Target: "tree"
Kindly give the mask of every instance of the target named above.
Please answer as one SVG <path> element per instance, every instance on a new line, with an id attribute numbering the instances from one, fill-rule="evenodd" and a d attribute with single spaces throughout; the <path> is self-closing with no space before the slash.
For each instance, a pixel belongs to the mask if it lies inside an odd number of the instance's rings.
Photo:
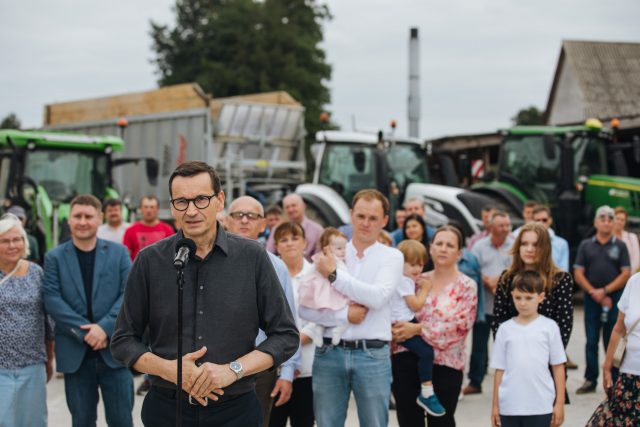
<path id="1" fill-rule="evenodd" d="M 328 7 L 313 0 L 175 0 L 176 24 L 174 28 L 151 23 L 151 35 L 156 56 L 154 60 L 160 77 L 159 82 L 161 86 L 195 81 L 206 91 L 217 97 L 221 97 L 268 91 L 283 90 L 288 92 L 306 107 L 306 127 L 309 135 L 313 136 L 321 127 L 319 118 L 324 106 L 330 102 L 330 93 L 326 84 L 331 76 L 331 66 L 327 64 L 324 50 L 319 46 L 323 39 L 322 24 L 331 18 Z"/>
<path id="2" fill-rule="evenodd" d="M 15 113 L 9 113 L 0 123 L 0 129 L 20 129 L 21 125 L 21 123 Z"/>
<path id="3" fill-rule="evenodd" d="M 533 106 L 523 109 L 519 110 L 515 116 L 511 118 L 513 125 L 544 125 L 544 111 L 540 111 L 537 107 Z"/>

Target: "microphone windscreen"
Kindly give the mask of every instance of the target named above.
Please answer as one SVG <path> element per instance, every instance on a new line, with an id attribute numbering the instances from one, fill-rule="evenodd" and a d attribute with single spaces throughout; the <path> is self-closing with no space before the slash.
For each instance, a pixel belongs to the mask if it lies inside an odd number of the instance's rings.
<path id="1" fill-rule="evenodd" d="M 183 247 L 186 246 L 189 250 L 189 256 L 192 257 L 194 256 L 196 251 L 196 247 L 195 243 L 192 239 L 186 238 L 182 238 L 176 242 L 175 249 L 176 254 L 182 246 Z"/>

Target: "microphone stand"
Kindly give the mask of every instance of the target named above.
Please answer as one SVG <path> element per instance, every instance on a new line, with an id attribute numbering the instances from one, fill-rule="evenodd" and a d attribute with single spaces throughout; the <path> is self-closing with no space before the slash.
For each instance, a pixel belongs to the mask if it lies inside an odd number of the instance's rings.
<path id="1" fill-rule="evenodd" d="M 178 343 L 177 354 L 177 374 L 176 397 L 176 427 L 182 427 L 182 367 L 183 351 L 182 346 L 183 324 L 183 301 L 184 279 L 184 266 L 178 270 L 177 276 L 178 296 L 178 313 L 177 326 L 178 330 L 177 339 Z"/>

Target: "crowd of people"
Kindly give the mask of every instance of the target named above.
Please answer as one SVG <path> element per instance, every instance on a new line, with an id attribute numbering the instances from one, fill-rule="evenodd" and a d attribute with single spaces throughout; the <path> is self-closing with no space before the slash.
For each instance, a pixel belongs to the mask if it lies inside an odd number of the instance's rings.
<path id="1" fill-rule="evenodd" d="M 70 239 L 45 254 L 44 262 L 32 256 L 33 243 L 24 229 L 25 211 L 13 206 L 0 220 L 0 426 L 47 426 L 46 384 L 55 369 L 64 375 L 65 395 L 74 426 L 95 426 L 100 392 L 109 426 L 133 426 L 134 374 L 146 375 L 137 393 L 145 395 L 141 419 L 148 427 L 176 425 L 176 401 L 183 402 L 182 425 L 330 427 L 344 425 L 351 394 L 355 399 L 360 426 L 387 426 L 392 403 L 400 426 L 454 426 L 459 396 L 482 393 L 487 368 L 495 369 L 491 420 L 492 426 L 561 426 L 569 397 L 566 387 L 567 345 L 572 334 L 574 285 L 583 289 L 586 339 L 584 382 L 576 394 L 595 392 L 599 375 L 598 348 L 601 334 L 607 352 L 601 376 L 607 397 L 590 418 L 588 426 L 640 425 L 638 404 L 640 397 L 640 288 L 638 236 L 624 230 L 628 215 L 623 208 L 598 207 L 594 219 L 595 234 L 581 242 L 571 267 L 568 242 L 554 232 L 551 210 L 532 201 L 523 206 L 524 225 L 513 231 L 508 213 L 487 205 L 482 211 L 483 231 L 465 239 L 460 223 L 431 228 L 421 200 L 408 199 L 389 224 L 390 203 L 378 190 L 360 190 L 351 202 L 351 225 L 327 229 L 307 216 L 305 202 L 298 194 L 288 194 L 281 204 L 265 207 L 251 196 L 238 197 L 227 206 L 216 171 L 204 162 L 188 162 L 178 166 L 169 179 L 173 225 L 158 220 L 159 198 L 144 196 L 139 205 L 140 220 L 132 224 L 125 221 L 121 201 L 80 194 L 71 201 L 68 221 Z M 194 252 L 184 270 L 182 392 L 177 392 L 177 342 L 176 275 L 171 259 L 184 238 L 194 242 Z M 626 355 L 620 363 L 615 349 L 626 342 Z M 466 354 L 466 340 L 471 335 L 471 354 Z M 488 343 L 493 335 L 494 345 L 490 355 Z"/>

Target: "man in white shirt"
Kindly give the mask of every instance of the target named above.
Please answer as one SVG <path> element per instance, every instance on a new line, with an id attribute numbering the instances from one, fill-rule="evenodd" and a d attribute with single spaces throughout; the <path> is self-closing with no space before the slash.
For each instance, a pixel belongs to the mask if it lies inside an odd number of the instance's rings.
<path id="1" fill-rule="evenodd" d="M 102 224 L 98 227 L 97 236 L 99 238 L 117 243 L 122 244 L 125 231 L 131 224 L 127 222 L 123 221 L 122 210 L 122 202 L 118 199 L 107 199 L 104 203 L 104 215 L 107 223 Z"/>
<path id="2" fill-rule="evenodd" d="M 390 300 L 402 278 L 403 258 L 399 251 L 381 244 L 377 240 L 379 233 L 388 222 L 389 201 L 378 190 L 361 190 L 354 196 L 351 213 L 353 228 L 353 239 L 347 244 L 346 259 L 346 270 L 338 269 L 336 261 L 332 254 L 325 248 L 316 261 L 317 271 L 328 279 L 336 289 L 356 303 L 338 311 L 308 309 L 304 307 L 299 308 L 301 317 L 326 327 L 324 345 L 316 350 L 313 368 L 313 386 L 316 420 L 319 427 L 332 427 L 344 425 L 350 393 L 354 392 L 360 426 L 381 427 L 388 425 L 388 404 L 390 396 L 391 372 L 389 345 L 391 338 L 391 317 Z M 351 325 L 343 334 L 339 345 L 331 345 L 331 327 L 348 321 Z"/>

